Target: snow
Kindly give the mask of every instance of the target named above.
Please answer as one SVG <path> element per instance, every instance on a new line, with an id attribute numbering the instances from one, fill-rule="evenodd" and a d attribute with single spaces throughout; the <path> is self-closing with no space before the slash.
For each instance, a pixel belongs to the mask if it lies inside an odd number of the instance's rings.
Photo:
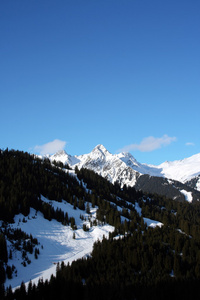
<path id="1" fill-rule="evenodd" d="M 27 253 L 28 257 L 32 262 L 25 267 L 22 264 L 22 255 L 21 251 L 13 250 L 11 242 L 7 242 L 8 252 L 11 247 L 13 252 L 12 259 L 7 260 L 10 267 L 13 263 L 17 270 L 17 276 L 13 275 L 13 279 L 7 279 L 5 283 L 5 287 L 11 286 L 14 289 L 19 286 L 20 286 L 22 281 L 23 281 L 27 287 L 30 280 L 34 284 L 38 283 L 39 279 L 49 280 L 52 274 L 55 275 L 56 271 L 57 263 L 63 262 L 67 264 L 73 261 L 86 256 L 92 252 L 94 242 L 98 240 L 102 240 L 103 237 L 108 237 L 110 232 L 114 232 L 114 227 L 109 225 L 97 226 L 90 227 L 89 216 L 91 221 L 96 219 L 96 208 L 92 208 L 90 203 L 90 213 L 89 215 L 84 211 L 77 209 L 65 201 L 59 202 L 53 200 L 49 200 L 41 195 L 42 201 L 51 204 L 55 210 L 60 208 L 63 212 L 67 212 L 69 217 L 74 217 L 76 222 L 77 230 L 74 231 L 70 226 L 65 226 L 53 219 L 50 221 L 44 218 L 42 212 L 37 212 L 32 208 L 30 209 L 30 213 L 26 218 L 21 214 L 15 216 L 14 223 L 9 225 L 12 228 L 19 228 L 28 234 L 32 234 L 33 238 L 37 238 L 39 245 L 36 245 L 40 252 L 37 259 L 34 258 L 34 254 Z M 154 228 L 157 226 L 161 227 L 163 224 L 157 221 L 146 218 L 144 218 L 144 222 L 150 227 Z M 137 203 L 135 203 L 135 208 L 141 216 L 141 209 Z M 83 223 L 89 228 L 89 231 L 83 231 Z M 80 215 L 84 216 L 84 221 L 80 220 Z M 25 222 L 21 221 L 25 218 Z M 75 240 L 73 237 L 75 232 Z"/>
<path id="2" fill-rule="evenodd" d="M 17 276 L 13 275 L 13 279 L 6 279 L 5 287 L 11 285 L 12 289 L 18 287 L 23 280 L 27 286 L 30 280 L 36 284 L 40 278 L 46 279 L 50 279 L 51 275 L 56 273 L 56 267 L 57 263 L 62 261 L 66 264 L 90 254 L 92 250 L 94 242 L 98 240 L 102 240 L 103 236 L 108 237 L 110 232 L 114 232 L 114 227 L 109 225 L 97 226 L 90 227 L 89 216 L 86 212 L 78 209 L 74 210 L 72 205 L 65 201 L 59 202 L 47 199 L 42 197 L 43 201 L 49 203 L 55 208 L 61 209 L 63 212 L 67 212 L 69 217 L 74 217 L 77 227 L 75 231 L 70 226 L 65 226 L 55 220 L 48 221 L 44 218 L 42 213 L 38 212 L 31 208 L 29 216 L 25 217 L 26 222 L 22 222 L 24 216 L 21 214 L 15 216 L 15 223 L 9 225 L 12 228 L 19 228 L 28 234 L 32 234 L 33 238 L 37 238 L 39 245 L 35 246 L 41 251 L 36 260 L 33 253 L 27 255 L 32 262 L 25 267 L 21 264 L 22 262 L 21 251 L 13 250 L 13 257 L 8 262 L 9 265 L 15 265 L 17 272 Z M 68 164 L 74 169 L 75 166 L 88 168 L 93 170 L 113 183 L 120 180 L 121 185 L 126 184 L 130 186 L 134 186 L 138 175 L 147 174 L 153 176 L 160 176 L 168 178 L 170 183 L 172 179 L 184 182 L 200 174 L 200 154 L 195 155 L 185 159 L 172 162 L 165 162 L 158 166 L 149 165 L 140 163 L 129 153 L 112 154 L 102 145 L 97 145 L 89 154 L 85 154 L 78 156 L 72 156 L 63 151 L 47 157 L 51 160 L 56 160 Z M 154 228 L 157 226 L 161 227 L 163 223 L 146 218 L 144 218 L 144 222 L 150 227 Z M 192 202 L 192 193 L 185 190 L 180 191 L 188 202 Z M 96 217 L 96 208 L 92 208 L 90 203 L 90 217 L 93 221 Z M 141 209 L 138 203 L 135 203 L 135 208 L 141 217 Z M 12 249 L 12 244 L 8 240 L 7 244 L 8 250 Z M 87 232 L 83 230 L 83 224 L 86 224 L 89 229 Z M 71 175 L 76 176 L 74 170 L 67 170 Z M 196 187 L 200 192 L 200 178 L 197 183 Z M 85 222 L 80 219 L 80 215 L 87 219 Z M 122 217 L 122 222 L 127 218 Z M 75 239 L 72 237 L 75 232 Z M 118 207 L 119 211 L 122 208 Z"/>
<path id="3" fill-rule="evenodd" d="M 52 160 L 59 160 L 64 163 L 68 163 L 74 169 L 76 165 L 79 169 L 83 167 L 90 169 L 96 172 L 100 175 L 106 178 L 113 183 L 116 181 L 120 182 L 122 187 L 125 183 L 130 186 L 134 186 L 136 181 L 136 176 L 137 172 L 140 172 L 143 168 L 135 159 L 130 153 L 115 154 L 115 155 L 111 154 L 103 145 L 97 145 L 90 153 L 77 156 L 72 157 L 65 153 L 57 153 L 52 156 L 48 157 Z"/>
<path id="4" fill-rule="evenodd" d="M 19 228 L 28 234 L 32 234 L 33 237 L 38 239 L 40 245 L 36 245 L 40 252 L 37 259 L 34 258 L 34 254 L 28 254 L 31 263 L 25 267 L 21 264 L 22 260 L 20 251 L 15 250 L 13 254 L 13 258 L 8 261 L 9 265 L 15 265 L 17 270 L 17 277 L 13 276 L 10 280 L 6 279 L 5 287 L 11 285 L 12 289 L 18 287 L 23 280 L 27 287 L 29 280 L 37 284 L 39 278 L 43 278 L 43 280 L 49 280 L 52 274 L 56 274 L 56 264 L 62 261 L 66 264 L 90 254 L 92 250 L 94 242 L 98 240 L 102 240 L 103 236 L 108 237 L 110 232 L 112 232 L 115 228 L 109 225 L 99 226 L 94 226 L 86 232 L 82 228 L 84 222 L 90 228 L 89 221 L 85 222 L 80 219 L 80 214 L 85 217 L 89 216 L 86 212 L 78 209 L 74 210 L 72 206 L 65 202 L 61 202 L 51 201 L 51 203 L 55 208 L 57 207 L 68 213 L 68 217 L 74 217 L 77 225 L 77 230 L 72 230 L 71 226 L 65 226 L 55 220 L 49 221 L 43 218 L 43 214 L 38 211 L 37 215 L 35 210 L 31 208 L 29 216 L 25 218 L 27 222 L 19 222 L 25 217 L 21 214 L 15 216 L 15 223 L 10 225 L 13 228 Z M 91 215 L 94 219 L 96 215 L 96 208 L 91 208 Z M 50 201 L 43 197 L 42 200 L 46 202 Z M 75 231 L 75 239 L 73 239 L 73 234 Z M 8 243 L 8 249 L 10 246 Z"/>
<path id="5" fill-rule="evenodd" d="M 13 250 L 12 244 L 8 241 L 7 245 L 8 249 L 12 249 L 13 254 L 11 259 L 8 260 L 8 264 L 16 266 L 17 272 L 17 276 L 13 275 L 13 279 L 7 279 L 5 283 L 5 287 L 11 286 L 14 289 L 21 285 L 22 280 L 27 287 L 29 282 L 37 284 L 40 279 L 49 280 L 52 274 L 55 275 L 56 271 L 57 263 L 61 263 L 62 261 L 66 264 L 78 259 L 89 255 L 92 251 L 94 242 L 100 240 L 104 237 L 108 238 L 110 232 L 114 232 L 114 227 L 109 225 L 97 226 L 90 227 L 90 222 L 96 219 L 96 208 L 92 208 L 90 203 L 90 214 L 78 209 L 74 209 L 73 206 L 65 201 L 59 202 L 45 198 L 46 197 L 41 196 L 42 201 L 51 204 L 55 210 L 60 208 L 63 212 L 67 212 L 69 217 L 74 217 L 76 222 L 77 230 L 74 231 L 70 226 L 65 226 L 53 219 L 50 221 L 44 218 L 42 212 L 37 212 L 32 208 L 30 209 L 30 213 L 26 218 L 21 214 L 15 216 L 14 223 L 9 225 L 12 228 L 19 228 L 28 234 L 32 234 L 33 238 L 37 238 L 39 245 L 36 245 L 40 252 L 37 259 L 34 258 L 34 254 L 27 253 L 28 257 L 32 262 L 25 267 L 22 264 L 22 255 L 21 251 Z M 150 227 L 154 228 L 157 226 L 161 227 L 163 224 L 157 221 L 146 218 L 144 218 L 144 222 Z M 141 216 L 141 209 L 137 203 L 135 203 L 135 208 Z M 83 223 L 89 228 L 89 231 L 83 231 Z M 84 221 L 80 220 L 80 215 L 84 216 Z M 89 216 L 91 220 L 87 220 Z M 21 221 L 25 218 L 25 222 Z M 75 240 L 73 237 L 75 232 Z"/>
<path id="6" fill-rule="evenodd" d="M 64 164 L 68 164 L 68 165 L 72 166 L 78 163 L 79 163 L 79 159 L 75 156 L 68 155 L 64 150 L 60 151 L 59 151 L 51 156 L 47 155 L 48 158 L 52 161 L 60 161 Z"/>
<path id="7" fill-rule="evenodd" d="M 165 162 L 158 166 L 162 169 L 162 175 L 168 178 L 174 179 L 184 183 L 187 181 L 200 174 L 200 153 L 187 158 L 186 158 L 182 160 L 178 160 L 171 162 Z"/>
<path id="8" fill-rule="evenodd" d="M 142 211 L 141 207 L 140 207 L 138 202 L 136 202 L 135 205 L 135 209 L 139 215 L 140 217 L 142 215 L 141 211 Z"/>
<path id="9" fill-rule="evenodd" d="M 196 188 L 199 192 L 200 190 L 200 177 L 198 181 L 197 180 Z"/>
<path id="10" fill-rule="evenodd" d="M 190 202 L 191 203 L 193 199 L 192 192 L 189 192 L 184 190 L 180 190 L 180 191 L 185 197 L 186 201 Z"/>
<path id="11" fill-rule="evenodd" d="M 184 183 L 187 181 L 200 174 L 200 153 L 184 159 L 171 162 L 167 161 L 157 166 L 139 163 L 130 153 L 126 153 L 112 154 L 102 145 L 97 145 L 90 153 L 77 156 L 70 156 L 65 152 L 61 152 L 57 153 L 52 156 L 48 156 L 52 160 L 59 160 L 64 163 L 68 163 L 73 169 L 76 165 L 79 168 L 84 167 L 93 170 L 113 183 L 116 181 L 120 182 L 122 187 L 125 184 L 129 186 L 134 186 L 139 175 L 146 174 L 152 176 L 167 177 L 165 178 L 176 180 Z M 197 185 L 197 188 L 200 192 L 200 179 Z"/>
<path id="12" fill-rule="evenodd" d="M 152 220 L 148 218 L 142 218 L 144 219 L 144 223 L 146 223 L 148 227 L 154 228 L 158 226 L 158 227 L 162 227 L 163 225 L 164 224 L 158 221 Z"/>

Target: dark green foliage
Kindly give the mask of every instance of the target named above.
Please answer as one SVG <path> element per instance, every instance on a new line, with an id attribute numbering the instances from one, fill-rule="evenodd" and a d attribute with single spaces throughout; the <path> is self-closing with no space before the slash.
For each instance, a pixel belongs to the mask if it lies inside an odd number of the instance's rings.
<path id="1" fill-rule="evenodd" d="M 170 199 L 163 196 L 152 194 L 147 197 L 144 197 L 145 201 L 141 202 L 142 212 L 143 216 L 148 218 L 162 222 L 166 225 L 172 227 L 181 229 L 185 233 L 192 236 L 196 239 L 200 240 L 200 203 L 196 202 L 193 204 L 189 203 L 186 201 L 182 202 L 178 202 Z"/>
<path id="2" fill-rule="evenodd" d="M 7 262 L 8 258 L 7 247 L 5 236 L 3 233 L 0 233 L 0 261 Z"/>
<path id="3" fill-rule="evenodd" d="M 38 248 L 35 248 L 34 255 L 35 259 L 38 259 L 38 254 L 39 256 L 40 252 Z"/>
<path id="4" fill-rule="evenodd" d="M 11 150 L 0 151 L 0 219 L 11 223 L 15 214 L 21 213 L 27 216 L 31 207 L 42 212 L 45 218 L 49 220 L 54 218 L 64 224 L 69 224 L 68 216 L 63 214 L 61 210 L 54 210 L 52 206 L 48 203 L 44 203 L 40 198 L 42 195 L 49 199 L 60 201 L 63 199 L 79 209 L 85 210 L 85 201 L 91 202 L 93 207 L 101 202 L 101 200 L 106 198 L 107 201 L 112 201 L 112 203 L 127 208 L 131 208 L 135 201 L 141 197 L 141 192 L 136 192 L 134 188 L 129 188 L 125 187 L 123 192 L 118 184 L 113 185 L 105 179 L 91 171 L 86 169 L 76 170 L 79 179 L 81 182 L 80 184 L 75 177 L 69 175 L 60 168 L 64 167 L 62 164 L 54 162 L 53 166 L 48 159 L 42 160 L 32 155 L 23 152 Z M 88 194 L 82 184 L 82 179 L 87 184 L 87 188 L 93 191 Z M 105 221 L 108 222 L 108 213 Z M 87 211 L 89 214 L 89 206 L 87 206 Z M 103 222 L 105 216 L 100 218 Z"/>
<path id="5" fill-rule="evenodd" d="M 57 161 L 55 160 L 51 162 L 57 167 L 61 168 L 62 169 L 66 169 L 70 170 L 71 169 L 68 164 L 64 164 L 60 161 Z"/>
<path id="6" fill-rule="evenodd" d="M 174 253 L 171 246 L 165 241 L 168 237 L 168 230 L 166 226 L 163 231 L 161 228 L 145 230 L 143 233 L 140 231 L 135 231 L 132 235 L 116 240 L 112 238 L 108 240 L 104 238 L 102 242 L 95 242 L 91 257 L 73 262 L 71 266 L 62 264 L 57 266 L 57 272 L 56 277 L 52 276 L 49 282 L 40 281 L 36 290 L 30 283 L 25 299 L 63 299 L 73 298 L 90 299 L 156 299 L 187 299 L 193 297 L 196 299 L 195 295 L 199 295 L 200 291 L 200 279 L 196 277 L 194 269 L 189 261 L 186 270 L 191 272 L 190 278 L 184 271 L 184 263 L 181 257 L 178 253 Z M 12 295 L 16 299 L 21 299 L 21 293 L 24 298 L 24 289 L 23 286 Z M 175 278 L 169 276 L 173 268 L 176 274 Z M 175 238 L 181 233 L 173 232 L 169 234 L 174 234 Z M 14 298 L 5 298 L 9 300 Z"/>
<path id="7" fill-rule="evenodd" d="M 61 201 L 62 198 L 69 202 L 71 196 L 75 194 L 75 190 L 80 186 L 74 177 L 69 176 L 66 172 L 60 169 L 60 163 L 59 167 L 53 166 L 48 159 L 42 160 L 30 154 L 18 151 L 10 150 L 11 151 L 6 150 L 4 151 L 0 151 L 0 219 L 11 223 L 15 214 L 21 213 L 26 216 L 28 215 L 31 207 L 35 208 L 37 210 L 42 207 L 39 201 L 41 195 L 54 200 Z M 50 214 L 49 207 L 44 208 L 45 216 L 50 219 L 51 218 Z"/>
<path id="8" fill-rule="evenodd" d="M 72 229 L 76 229 L 75 219 L 76 218 L 72 217 L 71 216 L 70 221 Z"/>
<path id="9" fill-rule="evenodd" d="M 6 276 L 3 262 L 1 260 L 0 263 L 0 287 L 2 283 L 3 284 L 6 278 Z"/>
<path id="10" fill-rule="evenodd" d="M 87 201 L 86 208 L 86 213 L 89 214 L 90 214 L 90 206 L 88 202 Z"/>
<path id="11" fill-rule="evenodd" d="M 6 270 L 6 274 L 8 279 L 11 279 L 12 277 L 12 268 L 8 265 L 7 264 Z"/>
<path id="12" fill-rule="evenodd" d="M 77 167 L 75 170 L 79 180 L 83 180 L 87 185 L 87 188 L 93 191 L 93 194 L 99 195 L 97 196 L 101 198 L 105 198 L 110 201 L 114 202 L 117 204 L 123 204 L 127 206 L 129 205 L 125 202 L 128 201 L 134 204 L 136 200 L 137 200 L 144 194 L 139 191 L 136 191 L 135 188 L 129 187 L 124 186 L 123 190 L 121 189 L 119 184 L 115 183 L 114 185 L 110 183 L 110 182 L 93 171 L 85 168 L 81 168 L 79 171 Z M 92 204 L 97 204 L 94 197 L 91 196 L 92 200 L 90 202 L 94 203 Z M 115 197 L 117 196 L 118 198 Z"/>
<path id="13" fill-rule="evenodd" d="M 189 184 L 184 184 L 180 182 L 175 180 L 171 180 L 170 184 L 167 178 L 152 176 L 146 174 L 144 175 L 143 175 L 138 178 L 135 186 L 136 190 L 141 190 L 144 192 L 153 194 L 156 193 L 160 195 L 162 195 L 172 199 L 176 199 L 176 201 L 185 201 L 185 196 L 179 191 L 181 190 L 185 190 L 189 192 L 192 192 L 193 202 L 196 202 L 199 198 L 200 200 L 200 192 L 198 191 L 188 183 Z"/>
<path id="14" fill-rule="evenodd" d="M 90 214 L 90 207 L 97 207 L 97 220 L 95 225 L 109 223 L 115 227 L 115 231 L 110 235 L 108 240 L 104 238 L 102 242 L 95 242 L 91 257 L 78 260 L 65 267 L 63 263 L 57 266 L 57 276 L 52 276 L 49 282 L 40 280 L 37 287 L 30 282 L 26 292 L 23 282 L 21 287 L 14 292 L 8 288 L 5 295 L 3 286 L 0 287 L 0 299 L 44 299 L 81 299 L 85 300 L 92 299 L 127 299 L 147 300 L 184 299 L 198 299 L 200 294 L 200 203 L 190 204 L 184 201 L 178 202 L 156 194 L 146 194 L 126 186 L 122 190 L 117 183 L 113 185 L 104 178 L 87 169 L 75 170 L 79 180 L 67 174 L 62 163 L 56 163 L 52 165 L 48 159 L 42 160 L 21 152 L 12 150 L 0 151 L 0 219 L 7 221 L 12 221 L 15 214 L 21 212 L 26 216 L 29 212 L 30 206 L 42 212 L 48 220 L 56 219 L 66 225 L 70 224 L 72 228 L 76 229 L 75 219 L 59 209 L 55 210 L 52 205 L 41 200 L 41 194 L 49 199 L 60 201 L 64 200 L 72 205 L 75 209 L 80 208 Z M 27 252 L 34 253 L 35 259 L 37 259 L 39 252 L 36 241 L 30 236 L 25 240 L 24 232 L 19 231 L 13 232 L 6 226 L 0 236 L 0 283 L 4 282 L 6 276 L 13 276 L 9 266 L 4 267 L 8 257 L 5 239 L 12 235 L 15 236 L 16 247 L 23 248 L 22 252 L 24 263 L 28 263 Z M 161 228 L 147 228 L 143 218 L 135 211 L 135 204 L 140 206 L 143 216 L 164 223 Z M 77 238 L 74 230 L 72 238 Z M 82 230 L 88 230 L 85 224 Z M 116 240 L 118 234 L 122 236 Z M 87 190 L 83 187 L 87 185 Z"/>
<path id="15" fill-rule="evenodd" d="M 0 151 L 0 220 L 3 220 L 7 222 L 13 222 L 14 215 L 20 213 L 24 214 L 25 216 L 29 215 L 30 206 L 43 213 L 45 218 L 49 220 L 55 219 L 65 225 L 69 224 L 68 214 L 59 209 L 55 210 L 51 204 L 43 202 L 40 198 L 42 195 L 49 199 L 60 201 L 63 199 L 74 205 L 74 209 L 78 206 L 81 210 L 85 210 L 85 206 L 83 198 L 86 194 L 84 189 L 79 184 L 75 177 L 70 176 L 60 168 L 69 168 L 61 163 L 54 162 L 54 167 L 47 158 L 43 160 L 23 152 L 11 150 L 6 150 L 4 151 Z M 72 227 L 74 228 L 76 220 L 72 219 Z M 75 198 L 74 195 L 78 195 Z"/>
<path id="16" fill-rule="evenodd" d="M 89 229 L 86 224 L 83 224 L 83 230 L 85 231 L 89 231 Z"/>

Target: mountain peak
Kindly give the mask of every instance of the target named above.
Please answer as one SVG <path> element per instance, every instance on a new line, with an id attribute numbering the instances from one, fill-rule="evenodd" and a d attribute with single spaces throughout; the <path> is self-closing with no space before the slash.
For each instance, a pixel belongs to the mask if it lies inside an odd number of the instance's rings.
<path id="1" fill-rule="evenodd" d="M 111 154 L 102 144 L 98 144 L 90 153 L 77 156 L 73 156 L 69 155 L 63 150 L 59 151 L 50 157 L 51 161 L 54 159 L 68 164 L 72 167 L 78 166 L 79 168 L 83 167 L 86 168 L 91 169 L 112 182 L 120 182 L 121 185 L 125 184 L 127 185 L 134 186 L 138 177 L 139 176 L 145 174 L 158 177 L 163 177 L 179 181 L 183 183 L 191 180 L 191 179 L 200 175 L 200 153 L 184 159 L 171 162 L 165 162 L 158 166 L 148 165 L 143 163 L 139 163 L 130 152 L 123 152 L 116 154 Z M 196 180 L 196 189 L 200 191 L 200 179 L 199 176 Z"/>
<path id="2" fill-rule="evenodd" d="M 105 155 L 109 153 L 109 152 L 102 144 L 98 144 L 92 151 L 93 152 L 100 152 Z"/>
<path id="3" fill-rule="evenodd" d="M 67 155 L 66 151 L 64 150 L 60 150 L 58 151 L 53 155 L 58 157 L 59 156 L 63 156 Z"/>
<path id="4" fill-rule="evenodd" d="M 128 152 L 121 152 L 123 153 L 119 153 L 118 156 L 119 158 L 129 166 L 134 169 L 136 167 L 140 167 L 141 169 L 141 165 L 140 165 L 132 154 Z M 138 169 L 137 171 L 139 171 Z"/>

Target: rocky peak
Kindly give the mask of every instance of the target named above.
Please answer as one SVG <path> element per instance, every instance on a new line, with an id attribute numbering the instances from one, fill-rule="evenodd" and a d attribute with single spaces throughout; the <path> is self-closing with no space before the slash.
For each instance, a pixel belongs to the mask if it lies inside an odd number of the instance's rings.
<path id="1" fill-rule="evenodd" d="M 64 150 L 60 150 L 54 154 L 56 155 L 54 156 L 62 156 L 67 155 L 66 151 Z"/>
<path id="2" fill-rule="evenodd" d="M 94 153 L 97 154 L 95 153 L 105 156 L 109 154 L 110 154 L 108 150 L 101 144 L 97 145 L 92 151 L 93 155 Z"/>

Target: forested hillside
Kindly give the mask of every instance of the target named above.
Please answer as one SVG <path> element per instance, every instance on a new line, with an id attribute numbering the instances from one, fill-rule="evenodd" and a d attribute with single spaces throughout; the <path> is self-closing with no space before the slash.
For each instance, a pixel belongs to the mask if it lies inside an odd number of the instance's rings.
<path id="1" fill-rule="evenodd" d="M 7 149 L 0 151 L 0 218 L 1 222 L 0 243 L 0 261 L 1 299 L 133 299 L 174 299 L 187 299 L 192 297 L 197 300 L 200 295 L 200 206 L 199 202 L 192 204 L 185 201 L 181 202 L 172 200 L 162 196 L 144 193 L 133 188 L 124 186 L 123 190 L 118 184 L 112 184 L 92 171 L 85 169 L 71 171 L 68 166 L 57 162 L 52 163 L 47 159 L 42 160 L 27 153 Z M 95 243 L 91 256 L 80 259 L 66 266 L 62 263 L 57 265 L 57 273 L 48 281 L 40 281 L 37 286 L 30 282 L 27 292 L 23 281 L 20 288 L 13 292 L 11 288 L 5 290 L 3 284 L 6 278 L 13 275 L 14 270 L 8 264 L 8 257 L 13 254 L 8 252 L 7 242 L 19 241 L 23 242 L 24 251 L 35 251 L 37 257 L 38 241 L 22 232 L 11 232 L 8 225 L 14 221 L 14 215 L 21 213 L 28 217 L 31 207 L 41 212 L 47 220 L 55 219 L 65 225 L 70 225 L 76 232 L 76 226 L 74 218 L 61 210 L 55 210 L 51 204 L 42 201 L 42 196 L 60 202 L 64 200 L 73 206 L 89 213 L 89 202 L 92 207 L 97 207 L 96 220 L 91 221 L 91 227 L 84 230 L 107 223 L 114 226 L 115 230 L 109 237 Z M 148 227 L 143 218 L 147 218 L 161 222 L 162 226 L 154 228 Z"/>

